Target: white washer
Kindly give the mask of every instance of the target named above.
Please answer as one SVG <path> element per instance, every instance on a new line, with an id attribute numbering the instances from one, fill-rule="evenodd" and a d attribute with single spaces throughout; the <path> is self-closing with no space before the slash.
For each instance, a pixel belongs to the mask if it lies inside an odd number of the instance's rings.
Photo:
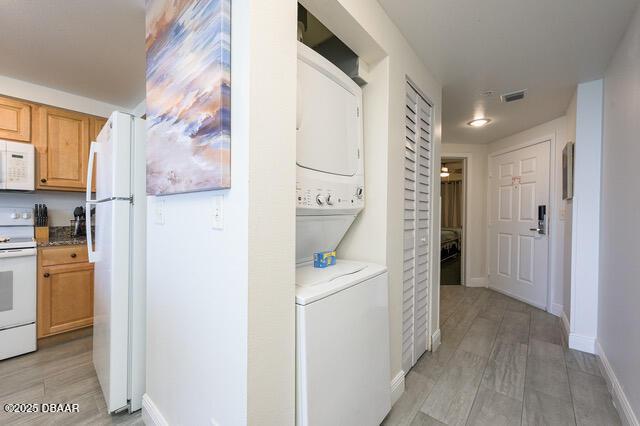
<path id="1" fill-rule="evenodd" d="M 322 426 L 379 425 L 390 410 L 390 365 L 388 344 L 389 330 L 387 276 L 386 267 L 369 263 L 340 260 L 335 266 L 323 269 L 315 268 L 311 265 L 304 265 L 297 268 L 296 314 L 297 334 L 296 358 L 297 362 L 297 425 Z"/>
<path id="2" fill-rule="evenodd" d="M 365 203 L 363 147 L 362 90 L 347 75 L 310 48 L 299 43 L 298 54 L 297 164 L 296 197 L 296 326 L 297 426 L 370 426 L 379 425 L 390 409 L 390 388 L 388 292 L 388 279 L 386 267 L 368 263 L 337 259 L 336 265 L 325 268 L 314 268 L 311 261 L 315 252 L 335 250 Z"/>

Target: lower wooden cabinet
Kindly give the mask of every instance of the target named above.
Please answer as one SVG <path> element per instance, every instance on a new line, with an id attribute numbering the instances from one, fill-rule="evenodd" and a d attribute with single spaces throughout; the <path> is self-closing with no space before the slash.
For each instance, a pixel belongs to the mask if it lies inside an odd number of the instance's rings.
<path id="1" fill-rule="evenodd" d="M 86 255 L 76 256 L 71 256 L 79 251 L 87 252 L 84 246 L 64 246 L 64 247 L 39 248 L 38 269 L 38 315 L 37 322 L 38 338 L 44 337 L 93 325 L 94 269 L 93 264 L 86 262 Z"/>

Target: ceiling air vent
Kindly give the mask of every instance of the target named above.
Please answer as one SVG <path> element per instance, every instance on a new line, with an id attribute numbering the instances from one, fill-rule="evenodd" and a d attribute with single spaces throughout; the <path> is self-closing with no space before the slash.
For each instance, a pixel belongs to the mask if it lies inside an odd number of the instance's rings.
<path id="1" fill-rule="evenodd" d="M 505 103 L 507 103 L 517 101 L 523 99 L 526 95 L 526 89 L 513 92 L 512 92 L 501 95 L 501 101 Z"/>

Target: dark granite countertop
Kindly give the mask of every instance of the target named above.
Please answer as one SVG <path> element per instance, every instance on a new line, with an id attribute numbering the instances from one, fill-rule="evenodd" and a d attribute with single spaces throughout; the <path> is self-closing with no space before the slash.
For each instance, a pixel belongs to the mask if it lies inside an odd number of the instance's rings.
<path id="1" fill-rule="evenodd" d="M 50 227 L 49 232 L 49 242 L 45 243 L 38 243 L 38 247 L 50 247 L 70 245 L 86 245 L 86 236 L 73 236 L 73 229 L 69 226 L 61 226 L 59 227 Z"/>

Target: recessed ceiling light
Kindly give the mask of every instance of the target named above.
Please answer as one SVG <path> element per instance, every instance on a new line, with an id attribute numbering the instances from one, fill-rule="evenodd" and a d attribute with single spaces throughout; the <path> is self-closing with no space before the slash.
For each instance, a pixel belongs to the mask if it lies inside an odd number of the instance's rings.
<path id="1" fill-rule="evenodd" d="M 478 118 L 466 123 L 469 125 L 473 127 L 482 127 L 490 123 L 491 121 L 491 119 L 485 118 Z"/>

